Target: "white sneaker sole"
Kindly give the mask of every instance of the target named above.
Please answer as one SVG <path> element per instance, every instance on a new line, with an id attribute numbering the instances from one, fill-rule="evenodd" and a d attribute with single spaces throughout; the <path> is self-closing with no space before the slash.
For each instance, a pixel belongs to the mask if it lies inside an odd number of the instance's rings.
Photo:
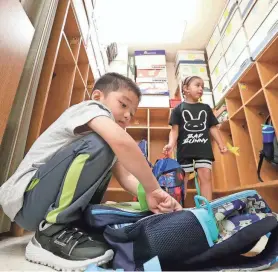
<path id="1" fill-rule="evenodd" d="M 39 243 L 35 245 L 32 241 L 34 237 L 32 239 L 28 244 L 26 248 L 25 256 L 28 261 L 43 265 L 48 266 L 58 271 L 83 271 L 91 264 L 95 264 L 98 266 L 106 263 L 113 259 L 114 253 L 112 249 L 106 251 L 104 255 L 98 257 L 93 259 L 89 259 L 82 261 L 73 261 L 65 259 L 55 255 L 49 251 L 42 248 Z"/>

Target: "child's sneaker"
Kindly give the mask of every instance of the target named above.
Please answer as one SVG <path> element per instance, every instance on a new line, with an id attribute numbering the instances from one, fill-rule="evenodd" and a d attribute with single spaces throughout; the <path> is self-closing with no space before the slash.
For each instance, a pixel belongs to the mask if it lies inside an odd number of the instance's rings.
<path id="1" fill-rule="evenodd" d="M 102 242 L 93 240 L 90 236 L 79 229 L 57 224 L 47 224 L 46 222 L 42 222 L 39 227 L 34 236 L 28 244 L 26 248 L 26 254 L 25 252 L 26 259 L 32 262 L 37 263 L 51 267 L 57 270 L 84 270 L 90 264 L 100 265 L 108 262 L 112 259 L 114 254 L 107 244 Z"/>

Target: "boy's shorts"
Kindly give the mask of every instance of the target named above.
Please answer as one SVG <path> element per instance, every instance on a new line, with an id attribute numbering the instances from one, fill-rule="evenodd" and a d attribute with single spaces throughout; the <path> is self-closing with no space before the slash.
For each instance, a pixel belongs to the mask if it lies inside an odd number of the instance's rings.
<path id="1" fill-rule="evenodd" d="M 186 159 L 181 162 L 179 162 L 181 166 L 186 173 L 189 173 L 194 171 L 194 167 L 195 169 L 202 168 L 207 168 L 211 170 L 212 168 L 212 161 L 207 159 Z M 195 166 L 194 164 L 195 161 Z"/>

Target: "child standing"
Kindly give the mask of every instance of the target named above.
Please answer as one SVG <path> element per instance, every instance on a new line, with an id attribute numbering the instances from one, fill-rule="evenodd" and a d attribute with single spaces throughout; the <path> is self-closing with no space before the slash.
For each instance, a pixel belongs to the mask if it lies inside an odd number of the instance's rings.
<path id="1" fill-rule="evenodd" d="M 25 229 L 37 232 L 26 247 L 26 258 L 34 262 L 44 264 L 59 270 L 83 270 L 90 263 L 103 264 L 112 259 L 113 251 L 103 242 L 93 238 L 78 227 L 82 221 L 83 212 L 89 204 L 100 203 L 113 173 L 123 188 L 132 194 L 137 196 L 138 179 L 142 184 L 145 190 L 149 209 L 155 213 L 167 212 L 181 210 L 181 206 L 164 191 L 160 187 L 137 144 L 124 130 L 129 124 L 137 109 L 141 94 L 138 86 L 129 79 L 116 73 L 111 73 L 103 76 L 97 81 L 94 87 L 91 101 L 85 101 L 73 106 L 68 109 L 37 139 L 23 160 L 14 174 L 0 189 L 0 203 L 4 211 L 10 219 Z"/>
<path id="2" fill-rule="evenodd" d="M 214 115 L 209 105 L 198 102 L 203 94 L 204 82 L 200 77 L 196 76 L 186 77 L 183 83 L 183 94 L 186 100 L 173 109 L 169 123 L 172 127 L 169 137 L 169 142 L 163 149 L 163 153 L 166 155 L 170 155 L 177 144 L 177 161 L 180 163 L 186 174 L 184 183 L 185 187 L 185 197 L 189 173 L 194 171 L 194 165 L 197 170 L 200 183 L 201 194 L 209 200 L 212 200 L 212 192 L 211 175 L 212 163 L 214 160 L 210 138 L 210 133 L 217 143 L 221 153 L 225 153 L 227 149 L 223 143 L 220 133 L 217 127 L 218 121 Z"/>

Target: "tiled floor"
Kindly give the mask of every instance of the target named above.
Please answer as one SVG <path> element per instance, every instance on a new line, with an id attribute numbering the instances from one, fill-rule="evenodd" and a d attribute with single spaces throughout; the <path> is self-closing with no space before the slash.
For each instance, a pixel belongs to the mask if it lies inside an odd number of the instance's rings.
<path id="1" fill-rule="evenodd" d="M 25 260 L 25 249 L 27 244 L 31 238 L 33 234 L 29 234 L 22 237 L 16 238 L 0 238 L 0 271 L 24 271 L 28 272 L 33 271 L 53 271 L 52 269 L 47 267 L 31 263 Z"/>
<path id="2" fill-rule="evenodd" d="M 50 268 L 43 266 L 31 263 L 25 260 L 25 248 L 32 236 L 32 234 L 29 234 L 22 237 L 16 238 L 8 238 L 0 237 L 0 271 L 24 271 L 28 272 L 33 271 L 55 271 Z M 253 250 L 255 252 L 262 251 L 260 250 L 265 247 L 266 239 L 262 239 L 260 242 Z M 272 270 L 278 270 L 278 264 L 275 269 L 273 266 Z"/>

